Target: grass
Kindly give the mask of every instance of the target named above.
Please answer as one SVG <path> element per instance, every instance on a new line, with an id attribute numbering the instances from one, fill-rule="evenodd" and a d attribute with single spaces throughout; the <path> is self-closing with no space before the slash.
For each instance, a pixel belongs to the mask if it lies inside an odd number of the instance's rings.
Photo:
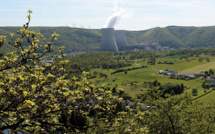
<path id="1" fill-rule="evenodd" d="M 150 66 L 148 67 L 154 68 L 158 70 L 165 70 L 167 68 L 171 69 L 175 69 L 179 73 L 185 73 L 183 72 L 189 73 L 193 73 L 193 67 L 200 66 L 202 65 L 203 66 L 198 69 L 198 68 L 194 70 L 194 73 L 199 73 L 201 71 L 205 71 L 210 69 L 211 68 L 215 68 L 215 57 L 203 55 L 203 53 L 201 56 L 202 58 L 209 57 L 209 58 L 211 62 L 207 62 L 205 59 L 201 62 L 198 61 L 199 57 L 190 57 L 186 60 L 185 58 L 181 59 L 177 58 L 177 56 L 173 56 L 164 58 L 160 58 L 156 59 L 156 63 L 161 62 L 167 61 L 170 62 L 170 61 L 174 63 L 175 64 L 160 64 L 152 65 L 144 63 L 146 64 L 144 65 Z M 185 71 L 187 70 L 185 69 L 191 69 L 189 70 Z M 205 64 L 207 65 L 204 65 Z"/>
<path id="2" fill-rule="evenodd" d="M 175 56 L 170 56 L 163 58 L 166 59 L 178 59 L 182 56 L 177 55 Z"/>
<path id="3" fill-rule="evenodd" d="M 167 68 L 174 69 L 180 73 L 197 73 L 201 71 L 208 70 L 214 66 L 215 69 L 215 57 L 209 57 L 211 61 L 212 62 L 207 62 L 204 60 L 201 62 L 198 61 L 198 57 L 192 57 L 187 60 L 183 58 L 184 59 L 179 59 L 180 56 L 171 56 L 169 57 L 163 58 L 159 58 L 155 61 L 158 62 L 162 62 L 166 61 L 170 62 L 171 61 L 175 63 L 173 64 L 157 64 L 155 65 L 147 64 L 147 59 L 145 62 L 143 59 L 139 59 L 133 60 L 133 65 L 128 67 L 120 68 L 122 69 L 126 69 L 135 67 L 139 67 L 143 65 L 150 67 L 148 68 L 142 68 L 134 70 L 128 71 L 127 70 L 127 75 L 123 72 L 112 74 L 110 74 L 116 70 L 108 69 L 110 70 L 98 68 L 91 71 L 91 73 L 95 71 L 105 73 L 108 77 L 106 78 L 97 76 L 96 78 L 90 79 L 90 83 L 91 82 L 95 83 L 95 86 L 100 86 L 105 85 L 111 88 L 111 89 L 116 86 L 119 88 L 124 88 L 126 93 L 128 93 L 130 96 L 135 97 L 137 93 L 138 94 L 143 93 L 151 89 L 143 82 L 152 82 L 156 80 L 162 84 L 168 83 L 179 84 L 183 83 L 185 87 L 190 87 L 190 89 L 186 91 L 192 93 L 192 89 L 195 88 L 199 89 L 198 91 L 198 95 L 192 97 L 194 98 L 204 94 L 204 90 L 202 88 L 202 84 L 204 80 L 202 80 L 199 78 L 193 80 L 185 81 L 187 80 L 172 79 L 168 76 L 161 75 L 157 74 L 157 70 L 164 70 Z M 201 55 L 201 57 L 205 57 L 205 55 Z M 132 86 L 131 83 L 135 83 Z"/>
<path id="4" fill-rule="evenodd" d="M 181 71 L 181 73 L 198 73 L 202 71 L 208 71 L 210 69 L 215 69 L 215 61 L 211 62 L 210 62 L 196 66 L 190 68 L 184 69 L 186 70 Z"/>
<path id="5" fill-rule="evenodd" d="M 212 92 L 202 97 L 201 97 L 198 99 L 197 100 L 204 103 L 208 103 L 212 100 L 214 100 L 215 96 L 215 91 L 213 90 Z"/>
<path id="6" fill-rule="evenodd" d="M 147 68 L 143 68 L 135 70 L 129 71 L 128 71 L 126 75 L 124 72 L 122 72 L 114 74 L 111 75 L 111 72 L 115 71 L 113 70 L 108 70 L 110 71 L 99 69 L 98 69 L 93 70 L 98 72 L 101 71 L 106 74 L 108 75 L 108 79 L 98 77 L 93 79 L 90 79 L 91 82 L 94 82 L 100 80 L 100 82 L 96 83 L 96 86 L 101 86 L 105 84 L 105 85 L 110 87 L 111 88 L 112 88 L 117 85 L 118 87 L 123 88 L 126 90 L 124 91 L 133 97 L 137 96 L 136 95 L 136 94 L 143 93 L 147 90 L 149 90 L 149 87 L 145 87 L 143 83 L 144 82 L 151 82 L 155 80 L 158 80 L 161 84 L 170 83 L 179 84 L 183 83 L 185 87 L 186 86 L 192 88 L 201 88 L 201 87 L 203 80 L 199 79 L 191 80 L 188 81 L 184 80 L 172 79 L 168 76 L 160 75 L 157 74 L 155 69 Z M 130 83 L 133 82 L 137 85 L 135 86 L 131 86 Z"/>
<path id="7" fill-rule="evenodd" d="M 159 61 L 162 62 L 167 61 L 171 61 L 175 64 L 160 64 L 152 65 L 148 65 L 149 67 L 154 68 L 160 70 L 165 70 L 166 68 L 173 69 L 174 69 L 179 72 L 188 68 L 194 67 L 199 65 L 207 63 L 206 61 L 200 62 L 199 63 L 197 59 L 189 60 L 191 61 L 187 61 L 184 59 L 179 60 L 181 59 L 168 60 L 160 59 L 156 62 L 158 63 Z"/>
<path id="8" fill-rule="evenodd" d="M 198 87 L 198 94 L 196 96 L 192 96 L 192 100 L 193 99 L 194 99 L 206 93 L 204 91 L 206 90 L 203 89 L 199 89 Z M 186 92 L 190 93 L 192 95 L 192 89 L 194 88 L 186 90 Z M 207 92 L 208 92 L 208 91 L 207 90 Z"/>

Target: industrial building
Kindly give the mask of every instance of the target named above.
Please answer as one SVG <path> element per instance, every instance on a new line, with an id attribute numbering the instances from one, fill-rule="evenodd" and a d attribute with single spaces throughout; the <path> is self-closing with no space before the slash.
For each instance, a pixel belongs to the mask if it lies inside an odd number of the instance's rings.
<path id="1" fill-rule="evenodd" d="M 109 51 L 114 52 L 118 51 L 118 49 L 115 39 L 115 35 L 114 28 L 102 28 L 102 39 L 100 49 L 102 51 Z"/>
<path id="2" fill-rule="evenodd" d="M 116 30 L 115 33 L 115 37 L 116 43 L 118 47 L 119 52 L 120 51 L 123 51 L 123 46 L 127 46 L 127 44 L 125 34 L 125 30 Z"/>
<path id="3" fill-rule="evenodd" d="M 150 43 L 152 44 L 143 43 L 139 44 L 141 45 L 136 45 L 128 46 L 127 43 L 125 34 L 125 30 L 116 30 L 115 32 L 114 28 L 103 28 L 101 29 L 102 33 L 102 39 L 100 49 L 100 51 L 109 51 L 113 52 L 122 51 L 141 50 L 154 51 L 164 50 L 168 50 L 172 49 L 168 47 L 164 47 L 160 46 L 159 42 L 155 43 L 155 42 Z"/>

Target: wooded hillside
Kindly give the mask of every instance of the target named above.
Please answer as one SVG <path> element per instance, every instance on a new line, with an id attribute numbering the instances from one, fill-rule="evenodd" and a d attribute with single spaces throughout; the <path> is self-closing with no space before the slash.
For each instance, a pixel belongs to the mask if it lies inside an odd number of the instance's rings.
<path id="1" fill-rule="evenodd" d="M 168 26 L 170 27 L 160 28 L 158 27 L 147 30 L 141 31 L 126 31 L 126 37 L 128 45 L 135 45 L 147 42 L 148 44 L 159 41 L 161 46 L 168 46 L 174 48 L 182 48 L 188 46 L 192 48 L 207 47 L 213 47 L 215 44 L 215 37 L 214 39 L 215 31 L 215 26 L 205 27 L 188 27 L 172 26 Z M 46 37 L 54 32 L 54 31 L 60 35 L 54 46 L 56 48 L 60 46 L 66 46 L 65 53 L 68 53 L 80 51 L 94 51 L 99 50 L 101 39 L 101 29 L 84 29 L 68 27 L 31 27 L 30 29 L 36 32 L 40 32 L 42 34 Z M 17 31 L 20 27 L 0 27 L 0 35 L 7 35 L 7 37 L 11 37 L 8 35 Z M 6 43 L 6 45 L 2 47 L 0 51 L 5 53 L 14 49 Z"/>

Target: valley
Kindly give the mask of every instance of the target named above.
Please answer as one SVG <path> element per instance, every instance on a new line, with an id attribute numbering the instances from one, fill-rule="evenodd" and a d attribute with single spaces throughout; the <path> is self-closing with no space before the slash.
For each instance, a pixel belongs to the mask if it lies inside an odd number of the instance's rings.
<path id="1" fill-rule="evenodd" d="M 88 66 L 88 70 L 90 73 L 89 81 L 94 84 L 96 88 L 104 87 L 110 90 L 114 88 L 123 88 L 126 94 L 136 100 L 140 94 L 145 94 L 150 91 L 157 90 L 159 89 L 159 85 L 158 85 L 154 86 L 150 84 L 156 81 L 161 84 L 160 85 L 164 85 L 169 83 L 174 84 L 183 84 L 185 88 L 184 92 L 192 93 L 192 89 L 198 89 L 198 95 L 191 97 L 195 98 L 206 93 L 210 91 L 209 89 L 204 89 L 201 84 L 211 75 L 205 75 L 205 71 L 215 70 L 215 58 L 212 53 L 213 53 L 214 49 L 209 50 L 207 49 L 201 49 L 197 50 L 181 50 L 154 52 L 140 51 L 113 53 L 106 52 L 106 54 L 102 54 L 102 52 L 92 53 L 87 53 L 75 57 L 76 61 L 78 58 L 80 66 L 79 69 L 85 69 L 85 67 L 80 65 L 84 64 Z M 175 70 L 178 76 L 169 76 L 162 74 L 157 73 L 160 70 L 165 70 L 167 69 L 171 69 Z M 99 58 L 97 62 L 93 63 L 95 67 L 90 66 L 85 62 L 91 62 L 95 57 L 104 57 L 101 59 L 107 59 L 99 62 Z M 184 78 L 191 73 L 197 77 L 193 79 Z M 153 55 L 157 55 L 155 57 L 156 60 L 154 65 L 151 64 L 151 59 Z M 123 62 L 127 66 L 123 67 L 117 67 L 117 63 Z M 210 100 L 211 97 L 206 97 L 207 95 L 198 100 L 202 100 L 206 102 L 205 100 Z M 204 73 L 204 77 L 199 76 L 200 71 Z M 68 63 L 70 67 L 72 63 Z M 95 56 L 99 54 L 101 56 Z M 213 87 L 210 88 L 212 91 Z M 82 57 L 80 59 L 77 57 Z M 71 62 L 73 62 L 72 57 Z M 83 59 L 87 57 L 87 59 Z M 202 59 L 201 61 L 198 59 Z"/>

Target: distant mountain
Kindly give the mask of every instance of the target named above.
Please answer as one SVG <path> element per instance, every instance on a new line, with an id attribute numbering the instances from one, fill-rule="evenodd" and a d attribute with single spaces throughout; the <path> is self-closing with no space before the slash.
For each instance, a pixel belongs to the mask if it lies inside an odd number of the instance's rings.
<path id="1" fill-rule="evenodd" d="M 205 47 L 215 47 L 215 26 L 203 27 L 192 27 L 170 26 L 167 27 L 163 28 L 156 27 L 148 30 L 140 31 L 126 31 L 126 37 L 128 45 L 135 45 L 146 42 L 149 44 L 155 42 L 159 42 L 161 46 L 167 46 L 175 48 L 180 48 L 188 46 L 193 47 L 191 48 L 198 47 L 196 48 Z M 101 29 L 86 29 L 66 27 L 31 27 L 30 30 L 37 32 L 41 32 L 45 38 L 51 37 L 49 36 L 54 32 L 60 35 L 57 40 L 54 44 L 55 48 L 61 46 L 65 46 L 65 53 L 75 52 L 80 51 L 95 51 L 99 49 L 101 41 Z M 0 35 L 7 35 L 9 40 L 10 33 L 15 33 L 20 27 L 0 27 Z M 7 44 L 1 48 L 0 52 L 7 52 L 13 50 L 13 47 Z"/>

